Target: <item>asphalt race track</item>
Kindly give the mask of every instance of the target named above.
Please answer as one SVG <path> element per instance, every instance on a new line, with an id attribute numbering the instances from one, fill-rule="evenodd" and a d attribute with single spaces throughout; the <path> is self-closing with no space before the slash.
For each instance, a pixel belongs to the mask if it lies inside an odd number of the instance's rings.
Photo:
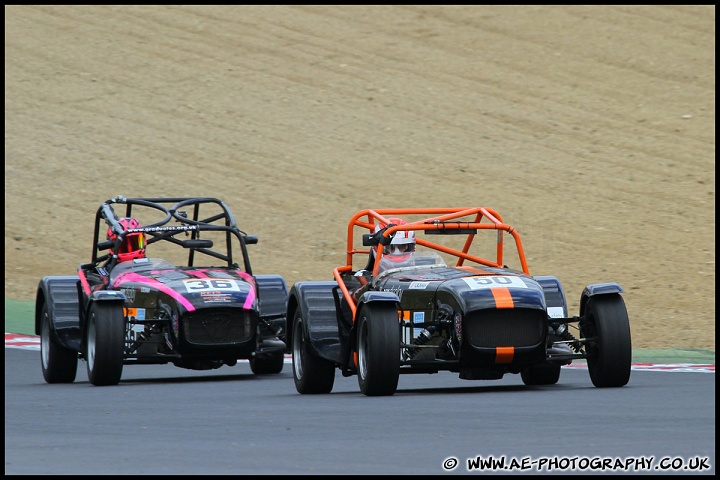
<path id="1" fill-rule="evenodd" d="M 547 387 L 525 387 L 518 375 L 509 375 L 499 381 L 466 381 L 449 372 L 432 375 L 401 375 L 398 391 L 393 397 L 364 397 L 359 391 L 356 377 L 344 378 L 338 374 L 333 392 L 327 395 L 298 395 L 294 386 L 289 363 L 278 376 L 253 376 L 246 362 L 206 372 L 184 370 L 173 366 L 126 366 L 119 386 L 94 387 L 88 383 L 84 361 L 79 362 L 77 379 L 74 384 L 50 385 L 43 381 L 38 350 L 5 348 L 5 474 L 39 475 L 46 474 L 330 474 L 463 474 L 492 473 L 473 461 L 490 459 L 507 462 L 501 473 L 628 473 L 715 474 L 715 377 L 714 372 L 681 372 L 633 371 L 628 386 L 617 389 L 595 389 L 585 368 L 564 368 L 558 385 Z M 517 462 L 511 470 L 507 466 L 513 459 Z"/>

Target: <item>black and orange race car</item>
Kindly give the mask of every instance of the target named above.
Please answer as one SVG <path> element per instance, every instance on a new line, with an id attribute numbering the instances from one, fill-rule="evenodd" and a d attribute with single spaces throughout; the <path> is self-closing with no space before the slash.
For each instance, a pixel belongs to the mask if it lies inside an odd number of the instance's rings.
<path id="1" fill-rule="evenodd" d="M 248 359 L 255 374 L 275 374 L 281 372 L 287 347 L 283 341 L 288 290 L 284 278 L 278 274 L 253 274 L 247 247 L 258 242 L 258 237 L 241 231 L 227 205 L 219 199 L 210 197 L 155 198 L 126 198 L 119 196 L 102 203 L 96 212 L 89 262 L 79 265 L 76 275 L 42 277 L 36 296 L 35 331 L 41 338 L 41 365 L 44 378 L 49 384 L 74 382 L 79 358 L 86 362 L 89 381 L 94 385 L 115 385 L 120 381 L 124 365 L 167 364 L 194 370 L 206 370 L 235 365 L 239 359 Z"/>
<path id="2" fill-rule="evenodd" d="M 333 389 L 336 368 L 345 376 L 357 375 L 361 393 L 370 396 L 395 394 L 401 373 L 457 372 L 462 380 L 499 380 L 506 374 L 520 374 L 525 385 L 552 385 L 559 381 L 561 366 L 583 358 L 587 363 L 591 382 L 597 387 L 623 387 L 629 380 L 631 368 L 631 337 L 627 311 L 622 295 L 623 289 L 615 282 L 588 284 L 581 294 L 579 316 L 569 316 L 564 289 L 556 276 L 531 276 L 518 230 L 505 223 L 495 209 L 479 207 L 471 208 L 409 208 L 361 210 L 350 219 L 347 230 L 346 264 L 333 269 L 333 281 L 297 281 L 289 291 L 286 340 L 292 351 L 294 383 L 301 394 L 328 393 Z M 513 240 L 517 255 L 506 261 L 505 248 L 507 239 Z"/>

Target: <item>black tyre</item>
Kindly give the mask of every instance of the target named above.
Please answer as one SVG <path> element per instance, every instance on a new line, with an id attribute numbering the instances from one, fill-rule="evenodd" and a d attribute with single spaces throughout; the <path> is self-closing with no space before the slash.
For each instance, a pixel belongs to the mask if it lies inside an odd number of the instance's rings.
<path id="1" fill-rule="evenodd" d="M 557 383 L 559 379 L 561 371 L 561 366 L 552 364 L 541 364 L 539 365 L 534 365 L 521 372 L 521 377 L 524 384 L 533 386 L 540 385 L 553 385 Z"/>
<path id="2" fill-rule="evenodd" d="M 117 303 L 105 302 L 94 302 L 90 308 L 87 323 L 86 352 L 87 372 L 90 383 L 97 386 L 115 385 L 119 383 L 122 374 L 124 353 L 125 324 L 122 305 Z"/>
<path id="3" fill-rule="evenodd" d="M 251 357 L 249 361 L 252 372 L 259 375 L 264 374 L 277 374 L 282 371 L 284 364 L 284 352 L 279 352 L 277 353 L 267 354 L 261 357 Z"/>
<path id="4" fill-rule="evenodd" d="M 331 392 L 334 384 L 335 374 L 335 367 L 333 363 L 324 359 L 318 357 L 311 352 L 308 345 L 309 339 L 306 339 L 303 319 L 299 308 L 295 314 L 293 320 L 292 345 L 292 355 L 293 375 L 296 388 L 299 393 L 304 394 L 321 394 Z"/>
<path id="5" fill-rule="evenodd" d="M 393 304 L 369 304 L 364 306 L 359 313 L 358 320 L 357 350 L 358 366 L 358 382 L 362 393 L 368 396 L 383 396 L 392 395 L 396 392 L 400 373 L 400 324 L 398 318 L 398 312 Z"/>
<path id="6" fill-rule="evenodd" d="M 586 306 L 584 321 L 579 325 L 582 338 L 595 339 L 586 343 L 588 371 L 592 382 L 596 387 L 622 387 L 628 383 L 631 371 L 632 349 L 628 313 L 622 297 L 618 294 L 591 297 Z"/>
<path id="7" fill-rule="evenodd" d="M 41 315 L 41 362 L 43 377 L 47 383 L 73 383 L 76 377 L 78 359 L 78 352 L 68 349 L 61 345 L 51 330 L 48 305 L 45 303 L 42 308 Z"/>

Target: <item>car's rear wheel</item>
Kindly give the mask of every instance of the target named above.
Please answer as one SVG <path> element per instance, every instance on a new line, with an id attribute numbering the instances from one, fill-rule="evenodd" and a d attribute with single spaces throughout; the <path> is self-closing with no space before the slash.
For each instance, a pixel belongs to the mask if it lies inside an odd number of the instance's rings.
<path id="1" fill-rule="evenodd" d="M 41 362 L 43 377 L 47 383 L 73 383 L 76 377 L 78 358 L 78 353 L 61 345 L 55 336 L 51 329 L 48 304 L 44 303 L 41 312 Z"/>
<path id="2" fill-rule="evenodd" d="M 392 303 L 382 303 L 380 304 L 368 304 L 362 307 L 358 314 L 357 357 L 358 382 L 362 393 L 368 396 L 385 396 L 394 394 L 398 385 L 400 370 L 400 324 L 398 318 L 398 311 Z"/>
<path id="3" fill-rule="evenodd" d="M 298 392 L 302 394 L 321 394 L 331 392 L 334 384 L 335 374 L 335 367 L 333 363 L 324 359 L 318 357 L 311 352 L 308 344 L 309 340 L 305 334 L 304 322 L 299 308 L 295 314 L 293 320 L 292 343 L 292 361 L 294 382 Z"/>
<path id="4" fill-rule="evenodd" d="M 260 357 L 251 357 L 249 361 L 252 372 L 259 375 L 264 374 L 277 374 L 282 371 L 284 364 L 284 353 L 282 352 L 267 354 Z"/>
<path id="5" fill-rule="evenodd" d="M 521 376 L 522 380 L 525 385 L 552 385 L 557 383 L 559 379 L 561 371 L 561 366 L 552 364 L 542 364 L 538 365 L 534 365 L 521 372 Z"/>
<path id="6" fill-rule="evenodd" d="M 589 298 L 586 307 L 584 319 L 580 324 L 581 337 L 591 339 L 586 343 L 588 371 L 592 382 L 596 387 L 622 387 L 628 383 L 631 371 L 632 352 L 631 347 L 631 335 L 627 310 L 622 297 L 618 294 L 596 296 Z"/>
<path id="7" fill-rule="evenodd" d="M 90 383 L 97 386 L 114 385 L 119 383 L 123 371 L 125 324 L 122 305 L 114 302 L 95 302 L 91 305 L 87 321 L 86 352 L 87 371 Z"/>

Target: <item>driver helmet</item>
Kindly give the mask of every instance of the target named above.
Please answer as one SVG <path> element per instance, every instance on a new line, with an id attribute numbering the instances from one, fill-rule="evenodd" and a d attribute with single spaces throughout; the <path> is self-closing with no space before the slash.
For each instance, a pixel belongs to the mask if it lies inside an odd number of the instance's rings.
<path id="1" fill-rule="evenodd" d="M 121 244 L 117 250 L 117 254 L 118 262 L 123 262 L 135 259 L 145 258 L 146 237 L 144 232 L 132 232 L 126 234 Z M 142 224 L 134 218 L 128 217 L 122 217 L 118 221 L 125 231 L 138 228 L 142 228 Z M 117 235 L 110 227 L 107 232 L 107 239 L 113 241 L 117 241 Z"/>
<path id="2" fill-rule="evenodd" d="M 380 271 L 395 268 L 412 265 L 416 244 L 415 231 L 400 231 L 396 232 L 390 244 L 383 247 L 383 254 L 380 263 Z M 400 218 L 388 218 L 389 224 L 400 225 L 407 225 L 408 222 Z M 375 227 L 374 233 L 378 232 L 388 225 L 381 223 Z M 373 247 L 376 256 L 378 247 Z"/>

